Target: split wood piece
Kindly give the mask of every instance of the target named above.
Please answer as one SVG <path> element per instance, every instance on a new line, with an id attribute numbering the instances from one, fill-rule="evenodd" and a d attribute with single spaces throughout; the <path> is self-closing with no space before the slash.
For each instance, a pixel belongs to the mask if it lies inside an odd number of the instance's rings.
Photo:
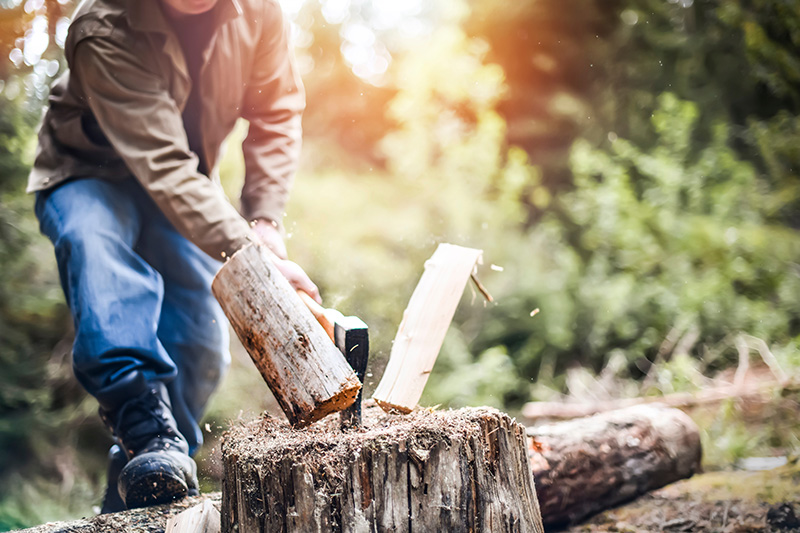
<path id="1" fill-rule="evenodd" d="M 688 416 L 680 410 L 657 405 L 644 405 L 606 413 L 592 417 L 528 428 L 530 457 L 543 520 L 546 526 L 561 526 L 578 521 L 590 515 L 632 499 L 649 491 L 691 476 L 700 471 L 701 447 L 698 428 Z"/>
<path id="2" fill-rule="evenodd" d="M 249 245 L 235 253 L 221 268 L 213 281 L 212 289 L 240 340 L 273 393 L 286 416 L 293 425 L 303 426 L 352 405 L 362 385 L 342 354 L 273 263 L 266 249 L 258 245 Z"/>
<path id="3" fill-rule="evenodd" d="M 224 469 L 222 509 L 222 531 L 244 533 L 268 531 L 331 533 L 364 533 L 377 531 L 478 533 L 543 532 L 527 451 L 525 429 L 504 414 L 489 408 L 438 411 L 418 410 L 407 416 L 385 414 L 373 404 L 363 409 L 364 428 L 340 434 L 332 418 L 304 429 L 293 429 L 269 416 L 234 427 L 224 437 L 222 448 Z"/>
<path id="4" fill-rule="evenodd" d="M 206 499 L 202 503 L 190 508 L 167 520 L 165 533 L 219 533 L 221 528 L 220 513 L 214 506 L 210 500 Z"/>
<path id="5" fill-rule="evenodd" d="M 440 244 L 434 254 L 425 264 L 425 269 L 405 311 L 391 350 L 390 358 L 381 380 L 373 395 L 373 399 L 387 412 L 394 410 L 403 413 L 409 413 L 417 406 L 463 292 L 464 288 L 481 256 L 482 251 L 448 244 Z"/>

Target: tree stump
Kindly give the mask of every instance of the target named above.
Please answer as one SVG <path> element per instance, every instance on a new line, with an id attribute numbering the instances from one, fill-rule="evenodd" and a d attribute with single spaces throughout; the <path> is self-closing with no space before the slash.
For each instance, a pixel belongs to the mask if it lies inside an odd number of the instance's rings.
<path id="1" fill-rule="evenodd" d="M 525 429 L 501 412 L 486 408 L 451 411 L 418 411 L 406 416 L 386 414 L 373 405 L 364 411 L 364 428 L 342 433 L 332 419 L 299 430 L 268 416 L 235 427 L 226 434 L 222 447 L 224 467 L 222 518 L 222 532 L 409 532 L 543 532 L 527 451 Z"/>
<path id="2" fill-rule="evenodd" d="M 576 522 L 592 514 L 632 499 L 649 491 L 691 476 L 700 471 L 701 447 L 698 427 L 686 414 L 677 409 L 651 404 L 637 406 L 580 419 L 529 428 L 531 461 L 544 524 L 550 526 L 559 526 Z"/>

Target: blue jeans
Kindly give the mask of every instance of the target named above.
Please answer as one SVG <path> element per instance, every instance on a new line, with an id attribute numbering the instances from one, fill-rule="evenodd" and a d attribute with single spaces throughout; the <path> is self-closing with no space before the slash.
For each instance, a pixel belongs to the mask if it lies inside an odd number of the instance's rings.
<path id="1" fill-rule="evenodd" d="M 37 193 L 35 210 L 43 233 L 53 242 L 62 286 L 74 320 L 73 368 L 77 379 L 103 405 L 112 401 L 107 393 L 124 377 L 140 372 L 147 381 L 161 381 L 167 384 L 174 416 L 193 453 L 202 443 L 202 434 L 198 424 L 208 400 L 230 363 L 227 321 L 210 291 L 211 280 L 222 263 L 215 261 L 178 233 L 134 178 L 118 182 L 89 178 L 71 180 L 51 190 Z"/>

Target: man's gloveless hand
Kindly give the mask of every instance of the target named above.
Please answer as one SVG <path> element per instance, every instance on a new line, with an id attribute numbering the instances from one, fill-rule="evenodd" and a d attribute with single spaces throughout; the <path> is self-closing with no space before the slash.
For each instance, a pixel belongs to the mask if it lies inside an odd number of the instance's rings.
<path id="1" fill-rule="evenodd" d="M 313 283 L 309 277 L 299 265 L 287 259 L 287 251 L 282 236 L 274 223 L 263 219 L 258 219 L 253 225 L 253 229 L 262 244 L 269 248 L 275 254 L 274 263 L 277 268 L 284 276 L 295 290 L 301 290 L 309 295 L 316 301 L 321 304 L 322 302 L 317 286 Z"/>

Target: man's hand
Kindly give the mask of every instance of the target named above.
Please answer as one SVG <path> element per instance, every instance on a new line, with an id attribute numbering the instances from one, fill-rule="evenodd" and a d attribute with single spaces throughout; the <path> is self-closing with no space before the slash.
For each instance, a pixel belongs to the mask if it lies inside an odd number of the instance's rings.
<path id="1" fill-rule="evenodd" d="M 293 262 L 288 260 L 286 248 L 282 237 L 276 226 L 270 221 L 259 219 L 253 225 L 253 229 L 262 244 L 271 250 L 275 255 L 273 261 L 278 270 L 281 272 L 295 290 L 301 290 L 306 293 L 319 303 L 322 303 L 318 288 L 300 266 Z"/>
<path id="2" fill-rule="evenodd" d="M 257 219 L 251 224 L 254 231 L 260 239 L 261 243 L 265 245 L 280 259 L 287 259 L 288 255 L 282 236 L 275 223 L 264 219 Z"/>
<path id="3" fill-rule="evenodd" d="M 309 295 L 318 303 L 322 303 L 318 288 L 299 265 L 287 259 L 275 259 L 274 263 L 277 268 L 286 278 L 295 290 L 301 290 Z"/>

